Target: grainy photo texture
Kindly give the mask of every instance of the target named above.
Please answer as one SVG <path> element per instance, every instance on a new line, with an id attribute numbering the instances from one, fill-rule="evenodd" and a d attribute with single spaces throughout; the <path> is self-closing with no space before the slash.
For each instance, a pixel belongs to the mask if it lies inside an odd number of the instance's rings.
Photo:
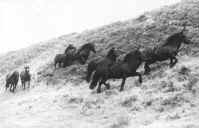
<path id="1" fill-rule="evenodd" d="M 199 0 L 193 0 L 82 0 L 0 0 L 0 128 L 199 128 L 199 12 Z"/>

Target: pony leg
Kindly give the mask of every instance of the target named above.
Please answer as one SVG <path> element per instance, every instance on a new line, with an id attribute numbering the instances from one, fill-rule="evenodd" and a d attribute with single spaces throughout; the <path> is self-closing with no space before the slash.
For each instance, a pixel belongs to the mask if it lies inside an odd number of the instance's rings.
<path id="1" fill-rule="evenodd" d="M 137 72 L 135 72 L 130 75 L 128 76 L 138 76 L 139 78 L 139 82 L 142 83 L 142 77 L 141 73 Z"/>
<path id="2" fill-rule="evenodd" d="M 142 76 L 139 72 L 135 72 L 135 76 L 138 76 L 139 78 L 139 82 L 142 83 Z"/>
<path id="3" fill-rule="evenodd" d="M 11 93 L 12 89 L 12 84 L 10 84 L 10 89 L 9 89 Z"/>
<path id="4" fill-rule="evenodd" d="M 25 90 L 25 82 L 23 82 L 23 90 Z"/>
<path id="5" fill-rule="evenodd" d="M 7 91 L 7 90 L 9 86 L 9 85 L 5 87 L 5 91 Z"/>
<path id="6" fill-rule="evenodd" d="M 101 93 L 101 89 L 102 81 L 100 81 L 100 82 L 97 89 L 97 93 Z"/>
<path id="7" fill-rule="evenodd" d="M 125 82 L 126 81 L 126 77 L 125 76 L 122 80 L 121 87 L 120 86 L 120 91 L 123 91 Z"/>
<path id="8" fill-rule="evenodd" d="M 14 84 L 11 84 L 11 92 L 14 92 Z"/>
<path id="9" fill-rule="evenodd" d="M 59 64 L 59 67 L 63 67 L 62 66 L 61 62 L 57 63 Z"/>
<path id="10" fill-rule="evenodd" d="M 57 62 L 55 62 L 54 67 L 56 69 Z"/>
<path id="11" fill-rule="evenodd" d="M 110 84 L 105 82 L 108 80 L 107 79 L 103 79 L 102 82 L 106 87 L 106 89 L 110 89 Z"/>
<path id="12" fill-rule="evenodd" d="M 94 70 L 92 70 L 89 68 L 88 67 L 87 72 L 86 81 L 89 82 L 90 82 L 90 78 L 93 71 Z"/>
<path id="13" fill-rule="evenodd" d="M 64 67 L 64 62 L 61 62 L 61 67 Z"/>
<path id="14" fill-rule="evenodd" d="M 10 92 L 14 92 L 14 84 L 11 84 L 10 91 Z"/>
<path id="15" fill-rule="evenodd" d="M 145 71 L 144 74 L 149 74 L 151 70 L 149 66 L 149 63 L 145 63 L 144 67 Z"/>
<path id="16" fill-rule="evenodd" d="M 24 82 L 24 89 L 26 89 L 26 82 Z"/>
<path id="17" fill-rule="evenodd" d="M 16 84 L 13 84 L 13 93 L 14 93 L 16 88 Z"/>
<path id="18" fill-rule="evenodd" d="M 66 62 L 63 62 L 63 66 L 61 67 L 65 68 L 67 66 Z"/>
<path id="19" fill-rule="evenodd" d="M 104 83 L 104 84 L 108 90 L 109 88 L 110 90 L 110 84 L 108 83 Z"/>
<path id="20" fill-rule="evenodd" d="M 23 82 L 23 88 L 25 91 L 25 82 Z"/>
<path id="21" fill-rule="evenodd" d="M 21 83 L 21 88 L 23 88 L 22 81 Z"/>
<path id="22" fill-rule="evenodd" d="M 178 61 L 176 57 L 171 57 L 170 60 L 170 68 L 171 68 L 176 65 L 176 64 Z M 173 61 L 174 58 L 174 63 Z"/>
<path id="23" fill-rule="evenodd" d="M 28 87 L 30 90 L 30 81 L 28 81 Z"/>
<path id="24" fill-rule="evenodd" d="M 13 93 L 16 89 L 16 84 L 14 84 L 14 86 Z"/>

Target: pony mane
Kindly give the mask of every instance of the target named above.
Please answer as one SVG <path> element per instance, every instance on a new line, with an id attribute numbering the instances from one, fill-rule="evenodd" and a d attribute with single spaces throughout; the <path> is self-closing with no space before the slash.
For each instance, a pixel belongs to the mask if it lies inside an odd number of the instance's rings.
<path id="1" fill-rule="evenodd" d="M 106 57 L 110 57 L 110 56 L 114 55 L 114 51 L 115 51 L 113 48 L 109 50 L 106 56 Z"/>
<path id="2" fill-rule="evenodd" d="M 80 49 L 85 49 L 86 48 L 93 47 L 95 45 L 91 43 L 87 43 L 83 45 Z"/>
<path id="3" fill-rule="evenodd" d="M 77 54 L 78 54 L 83 50 L 94 46 L 94 44 L 88 43 L 87 43 L 82 46 L 77 50 Z"/>
<path id="4" fill-rule="evenodd" d="M 177 32 L 179 33 L 176 33 L 168 37 L 163 45 L 164 46 L 171 44 L 173 44 L 176 40 L 177 39 L 180 37 L 181 33 L 182 32 Z"/>
<path id="5" fill-rule="evenodd" d="M 124 58 L 123 62 L 127 62 L 131 59 L 133 58 L 137 58 L 141 57 L 141 54 L 139 50 L 134 50 L 136 51 L 132 51 L 127 54 Z"/>

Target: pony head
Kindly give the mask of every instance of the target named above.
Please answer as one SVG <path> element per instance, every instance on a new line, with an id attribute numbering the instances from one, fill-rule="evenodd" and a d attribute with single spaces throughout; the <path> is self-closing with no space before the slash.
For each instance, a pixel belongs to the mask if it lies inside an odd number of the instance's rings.
<path id="1" fill-rule="evenodd" d="M 187 44 L 191 44 L 192 43 L 187 37 L 187 35 L 186 37 L 184 33 L 186 29 L 186 23 L 187 22 L 183 23 L 182 27 L 183 25 L 183 27 L 182 31 L 179 33 L 179 37 L 183 43 Z"/>
<path id="2" fill-rule="evenodd" d="M 87 49 L 93 51 L 95 53 L 96 53 L 95 46 L 93 43 L 88 43 L 84 45 L 80 48 L 80 51 L 84 49 Z"/>
<path id="3" fill-rule="evenodd" d="M 24 68 L 26 72 L 29 72 L 30 67 L 29 66 L 25 66 Z"/>
<path id="4" fill-rule="evenodd" d="M 96 53 L 95 46 L 95 45 L 90 43 L 89 47 L 91 51 L 94 51 L 92 52 Z"/>

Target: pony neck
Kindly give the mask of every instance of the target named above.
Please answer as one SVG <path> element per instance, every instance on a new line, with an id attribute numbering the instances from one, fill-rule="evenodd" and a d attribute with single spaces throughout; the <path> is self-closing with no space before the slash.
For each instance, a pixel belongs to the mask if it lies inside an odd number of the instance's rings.
<path id="1" fill-rule="evenodd" d="M 90 51 L 91 47 L 90 49 L 90 44 L 86 44 L 81 47 L 80 48 L 78 51 L 78 53 L 79 53 L 84 50 L 84 51 L 88 51 L 86 52 Z"/>
<path id="2" fill-rule="evenodd" d="M 116 61 L 116 55 L 112 54 L 110 54 L 106 56 L 107 58 L 113 61 Z"/>
<path id="3" fill-rule="evenodd" d="M 180 37 L 180 33 L 177 33 L 169 37 L 168 38 L 166 41 L 166 43 L 162 46 L 172 46 L 177 48 L 178 50 L 180 46 L 182 42 L 182 41 Z"/>

